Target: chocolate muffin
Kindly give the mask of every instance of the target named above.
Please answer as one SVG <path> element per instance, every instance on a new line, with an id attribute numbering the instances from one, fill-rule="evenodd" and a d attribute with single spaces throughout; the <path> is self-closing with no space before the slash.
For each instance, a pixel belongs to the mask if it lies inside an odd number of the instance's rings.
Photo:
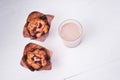
<path id="1" fill-rule="evenodd" d="M 20 64 L 24 67 L 25 67 L 31 70 L 32 71 L 38 70 L 36 71 L 41 70 L 51 70 L 51 64 L 50 59 L 51 61 L 51 55 L 52 53 L 47 49 L 41 46 L 34 43 L 30 43 L 26 45 L 24 51 Z"/>
<path id="2" fill-rule="evenodd" d="M 42 42 L 47 38 L 50 28 L 51 24 L 52 19 L 53 21 L 54 16 L 53 15 L 45 14 L 42 13 L 37 11 L 33 11 L 35 12 L 30 13 L 26 21 L 26 23 L 24 27 L 23 32 L 24 37 L 30 38 L 33 39 L 38 40 Z"/>

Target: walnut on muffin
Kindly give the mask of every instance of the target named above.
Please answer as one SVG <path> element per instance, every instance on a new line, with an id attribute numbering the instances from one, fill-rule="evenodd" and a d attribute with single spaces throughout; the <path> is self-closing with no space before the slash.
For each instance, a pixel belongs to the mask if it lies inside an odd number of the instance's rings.
<path id="1" fill-rule="evenodd" d="M 47 49 L 41 46 L 34 43 L 30 43 L 26 45 L 24 51 L 20 64 L 24 67 L 25 67 L 31 70 L 32 71 L 38 70 L 36 71 L 43 70 L 51 70 L 51 60 L 50 62 L 51 58 L 51 53 L 52 55 L 51 51 L 50 51 Z"/>
<path id="2" fill-rule="evenodd" d="M 45 14 L 42 13 L 37 11 L 33 11 L 35 12 L 30 13 L 26 21 L 26 23 L 24 27 L 23 32 L 24 37 L 30 38 L 33 39 L 38 40 L 42 42 L 45 40 L 46 40 L 47 37 L 51 26 L 51 21 L 53 20 L 54 16 L 53 15 Z"/>

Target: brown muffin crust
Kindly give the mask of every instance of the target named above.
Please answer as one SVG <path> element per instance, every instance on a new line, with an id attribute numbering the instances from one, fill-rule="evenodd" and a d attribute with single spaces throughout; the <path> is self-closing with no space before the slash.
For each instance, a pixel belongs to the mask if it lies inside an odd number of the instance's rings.
<path id="1" fill-rule="evenodd" d="M 47 49 L 34 43 L 30 43 L 26 45 L 24 51 L 23 56 L 21 60 L 21 63 L 20 63 L 22 66 L 27 68 L 31 70 L 31 71 L 40 70 L 50 70 L 51 68 L 51 61 L 50 63 L 51 55 L 50 56 L 51 52 Z"/>
<path id="2" fill-rule="evenodd" d="M 27 38 L 35 39 L 41 41 L 43 41 L 47 38 L 49 31 L 51 23 L 51 22 L 54 17 L 53 15 L 46 15 L 37 11 L 33 11 L 35 12 L 30 13 L 27 19 L 26 23 L 24 27 L 23 33 L 24 37 L 29 37 Z"/>

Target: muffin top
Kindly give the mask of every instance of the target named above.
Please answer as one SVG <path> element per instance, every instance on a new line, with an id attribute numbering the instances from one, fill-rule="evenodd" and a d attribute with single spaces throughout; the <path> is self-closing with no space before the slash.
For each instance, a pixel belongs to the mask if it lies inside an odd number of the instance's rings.
<path id="1" fill-rule="evenodd" d="M 36 44 L 32 43 L 30 43 L 27 45 L 26 46 L 24 50 L 24 53 L 22 59 L 22 66 L 24 62 L 24 65 L 28 67 L 31 71 L 38 70 L 39 70 L 45 67 L 50 65 L 51 61 L 50 63 L 50 55 L 49 51 L 45 48 Z"/>
<path id="2" fill-rule="evenodd" d="M 49 31 L 51 22 L 54 16 L 50 15 L 46 15 L 37 11 L 35 11 L 29 14 L 27 19 L 26 22 L 25 27 L 24 25 L 23 33 L 24 37 L 29 37 L 27 38 L 35 39 L 40 41 L 44 41 L 46 38 L 45 34 L 46 35 L 47 35 Z M 40 39 L 45 38 L 42 40 Z"/>

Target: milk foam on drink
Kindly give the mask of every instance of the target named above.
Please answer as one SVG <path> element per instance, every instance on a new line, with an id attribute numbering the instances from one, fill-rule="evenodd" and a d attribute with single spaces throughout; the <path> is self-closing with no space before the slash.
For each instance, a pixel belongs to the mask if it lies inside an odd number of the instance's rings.
<path id="1" fill-rule="evenodd" d="M 80 42 L 82 31 L 82 27 L 80 23 L 78 21 L 74 20 L 67 20 L 63 22 L 60 26 L 59 33 L 64 42 L 65 45 L 69 47 L 73 47 L 77 46 Z"/>

